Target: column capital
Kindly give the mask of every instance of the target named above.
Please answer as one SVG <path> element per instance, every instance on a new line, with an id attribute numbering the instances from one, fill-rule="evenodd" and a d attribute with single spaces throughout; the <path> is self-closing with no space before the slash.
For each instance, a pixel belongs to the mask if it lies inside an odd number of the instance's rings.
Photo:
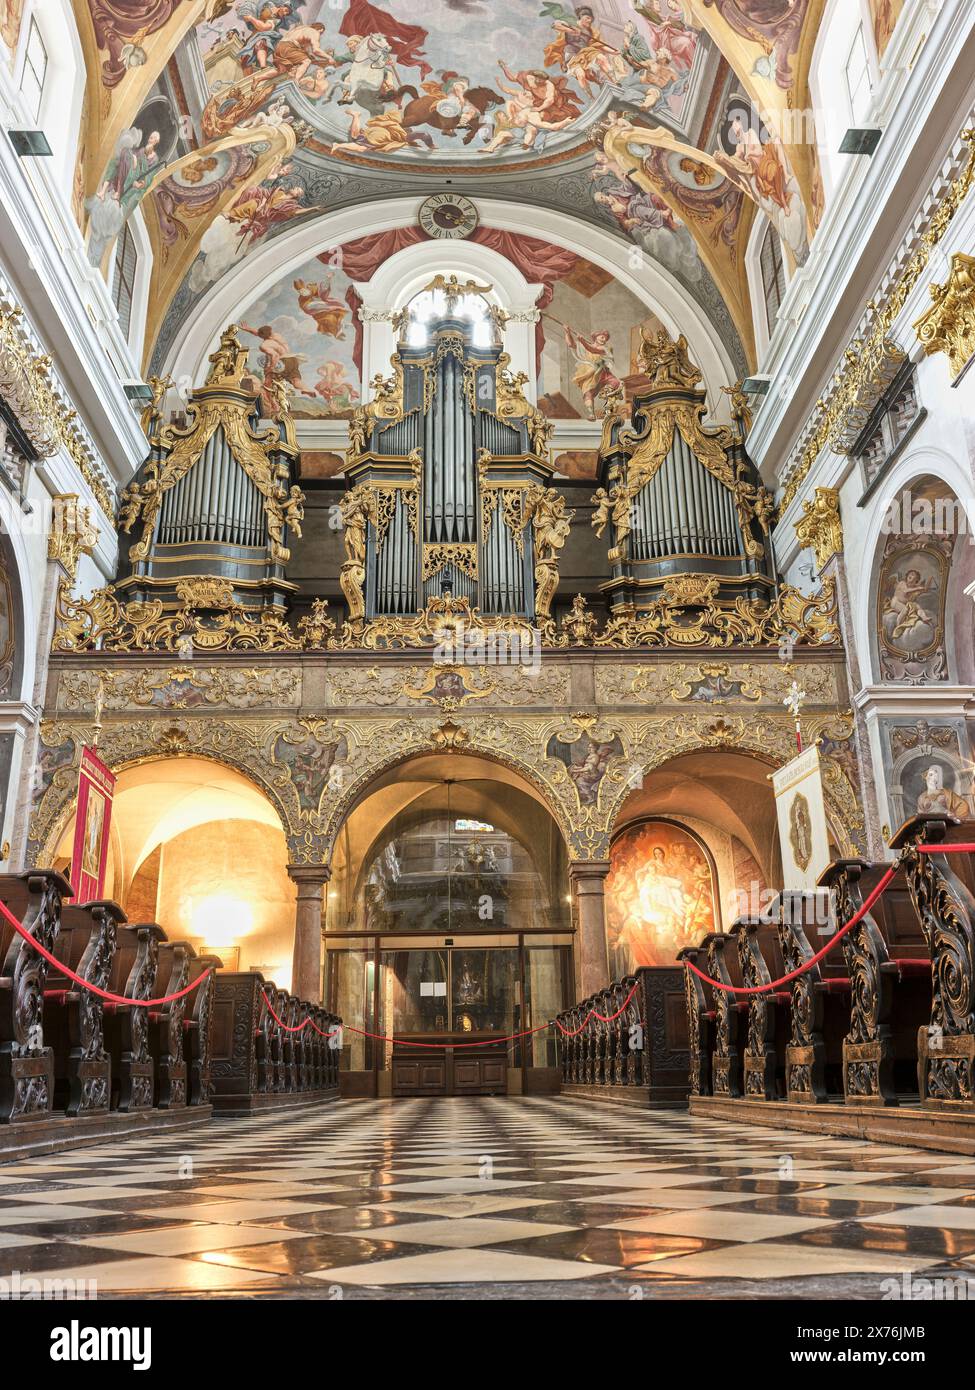
<path id="1" fill-rule="evenodd" d="M 605 879 L 611 867 L 611 860 L 588 860 L 570 861 L 568 867 L 570 883 L 591 878 Z"/>
<path id="2" fill-rule="evenodd" d="M 301 886 L 322 887 L 330 881 L 331 873 L 331 866 L 322 864 L 316 865 L 292 864 L 288 863 L 287 872 L 292 881 Z"/>

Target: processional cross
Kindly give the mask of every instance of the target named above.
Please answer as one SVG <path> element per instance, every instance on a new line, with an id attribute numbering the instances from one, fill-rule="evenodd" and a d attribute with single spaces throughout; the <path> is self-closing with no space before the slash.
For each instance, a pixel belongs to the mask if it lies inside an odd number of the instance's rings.
<path id="1" fill-rule="evenodd" d="M 803 746 L 800 715 L 801 706 L 807 694 L 794 679 L 782 702 L 790 711 L 794 719 L 797 747 L 799 753 L 803 753 Z"/>

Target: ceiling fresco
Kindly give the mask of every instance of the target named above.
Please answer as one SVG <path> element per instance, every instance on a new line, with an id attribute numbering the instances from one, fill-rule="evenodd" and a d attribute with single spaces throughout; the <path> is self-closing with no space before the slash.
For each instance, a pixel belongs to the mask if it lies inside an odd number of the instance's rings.
<path id="1" fill-rule="evenodd" d="M 814 144 L 777 123 L 781 115 L 808 105 L 808 64 L 824 0 L 602 0 L 570 5 L 554 0 L 350 0 L 341 6 L 313 0 L 74 0 L 90 74 L 74 201 L 92 263 L 109 273 L 114 245 L 128 218 L 140 207 L 154 253 L 145 366 L 160 367 L 186 316 L 215 284 L 236 273 L 256 249 L 296 227 L 349 206 L 441 189 L 445 178 L 469 195 L 529 202 L 603 229 L 662 267 L 711 320 L 738 370 L 754 361 L 744 250 L 757 210 L 770 217 L 796 265 L 805 260 L 821 200 Z M 334 401 L 343 399 L 338 378 L 328 386 Z M 274 291 L 286 296 L 297 272 Z M 283 300 L 267 307 L 291 315 Z"/>
<path id="2" fill-rule="evenodd" d="M 649 4 L 630 9 L 611 0 L 569 9 L 557 0 L 493 3 L 484 0 L 437 0 L 419 7 L 414 0 L 386 0 L 383 6 L 352 0 L 338 9 L 324 0 L 242 0 L 220 18 L 199 25 L 196 34 L 212 97 L 205 118 L 214 134 L 230 129 L 245 110 L 253 114 L 286 87 L 295 118 L 308 124 L 308 145 L 331 153 L 429 163 L 431 157 L 490 166 L 528 155 L 561 151 L 586 141 L 586 129 L 611 100 L 623 100 L 679 123 L 686 101 L 699 35 L 685 20 L 682 5 L 663 0 L 661 12 Z"/>

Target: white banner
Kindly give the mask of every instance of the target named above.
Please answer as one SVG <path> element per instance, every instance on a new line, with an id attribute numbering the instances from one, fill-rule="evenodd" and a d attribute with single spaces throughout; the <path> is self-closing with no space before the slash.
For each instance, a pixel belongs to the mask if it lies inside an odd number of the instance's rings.
<path id="1" fill-rule="evenodd" d="M 786 890 L 806 890 L 814 888 L 818 877 L 830 861 L 830 856 L 820 760 L 818 747 L 813 745 L 773 774 L 772 781 L 775 795 L 783 871 L 783 885 Z"/>

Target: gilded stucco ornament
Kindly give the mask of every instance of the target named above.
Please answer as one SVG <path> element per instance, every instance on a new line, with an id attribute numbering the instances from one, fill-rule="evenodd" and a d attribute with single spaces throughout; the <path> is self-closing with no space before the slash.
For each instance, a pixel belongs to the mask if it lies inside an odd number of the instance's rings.
<path id="1" fill-rule="evenodd" d="M 528 489 L 525 498 L 525 511 L 532 527 L 534 548 L 535 607 L 537 615 L 543 622 L 551 616 L 551 605 L 559 580 L 559 556 L 569 534 L 574 511 L 567 511 L 564 497 L 550 488 L 535 485 Z"/>
<path id="2" fill-rule="evenodd" d="M 327 863 L 336 834 L 361 795 L 381 774 L 416 755 L 454 752 L 489 758 L 513 770 L 535 788 L 559 825 L 574 859 L 606 859 L 610 836 L 624 802 L 645 775 L 681 753 L 708 748 L 735 748 L 778 766 L 794 754 L 791 718 L 781 710 L 673 711 L 658 716 L 578 710 L 570 717 L 557 713 L 501 713 L 483 709 L 425 715 L 413 711 L 395 719 L 380 716 L 280 719 L 187 713 L 169 719 L 137 718 L 113 710 L 104 721 L 99 751 L 114 770 L 168 756 L 201 756 L 232 766 L 256 783 L 276 806 L 294 863 Z M 77 784 L 77 750 L 90 736 L 90 719 L 42 724 L 39 786 L 29 829 L 31 862 L 52 854 L 73 807 Z M 863 821 L 845 761 L 826 755 L 824 777 L 831 828 L 842 853 L 857 854 Z M 834 711 L 808 711 L 807 733 L 838 749 L 852 737 L 852 719 Z"/>
<path id="3" fill-rule="evenodd" d="M 160 651 L 189 656 L 195 651 L 297 652 L 316 649 L 331 640 L 331 629 L 326 630 L 319 619 L 302 618 L 294 629 L 281 617 L 265 609 L 254 615 L 232 601 L 229 581 L 205 580 L 180 581 L 180 609 L 168 612 L 160 600 L 124 602 L 117 597 L 114 585 L 94 591 L 87 599 L 73 599 L 67 581 L 59 584 L 55 613 L 54 652 L 102 651 L 107 653 Z"/>
<path id="4" fill-rule="evenodd" d="M 814 498 L 804 503 L 803 516 L 794 524 L 800 547 L 814 549 L 817 567 L 821 572 L 829 559 L 843 552 L 843 534 L 839 503 L 839 488 L 816 487 Z"/>
<path id="5" fill-rule="evenodd" d="M 975 127 L 964 129 L 960 137 L 968 146 L 965 163 L 940 200 L 919 245 L 885 291 L 882 304 L 871 303 L 868 307 L 871 318 L 863 334 L 850 344 L 843 361 L 817 405 L 814 420 L 798 457 L 787 473 L 780 511 L 784 511 L 795 497 L 820 453 L 828 444 L 843 453 L 852 443 L 849 430 L 865 419 L 862 412 L 872 399 L 875 403 L 896 366 L 903 362 L 903 353 L 889 336 L 913 289 L 925 271 L 931 256 L 975 182 Z"/>
<path id="6" fill-rule="evenodd" d="M 381 373 L 376 374 L 370 382 L 372 397 L 369 401 L 354 408 L 349 423 L 349 446 L 347 452 L 347 462 L 352 465 L 366 450 L 366 444 L 375 426 L 380 423 L 387 424 L 404 418 L 404 386 L 402 360 L 397 352 L 390 357 L 390 362 L 394 369 L 391 376 L 384 378 Z"/>
<path id="7" fill-rule="evenodd" d="M 952 256 L 948 279 L 942 284 L 931 284 L 930 291 L 932 305 L 913 325 L 927 355 L 942 352 L 948 356 L 952 378 L 957 378 L 975 354 L 975 258 L 959 252 Z"/>
<path id="8" fill-rule="evenodd" d="M 290 422 L 286 393 L 279 391 L 275 422 L 263 430 L 252 429 L 253 393 L 244 388 L 248 351 L 237 339 L 237 325 L 231 325 L 222 333 L 218 349 L 209 356 L 210 367 L 204 386 L 194 393 L 187 405 L 188 425 L 159 425 L 158 410 L 149 416 L 148 423 L 157 427 L 150 439 L 154 449 L 141 482 L 132 482 L 121 494 L 120 525 L 127 534 L 141 522 L 142 536 L 129 548 L 129 561 L 143 561 L 148 558 L 163 497 L 200 462 L 212 437 L 221 430 L 231 455 L 261 495 L 271 560 L 276 564 L 286 564 L 291 556 L 283 538 L 287 526 L 300 538 L 304 498 L 297 486 L 287 487 L 286 471 L 270 454 L 296 455 L 293 430 L 282 439 L 281 422 Z"/>
<path id="9" fill-rule="evenodd" d="M 84 598 L 73 598 L 66 580 L 58 587 L 53 652 L 150 652 L 230 651 L 295 652 L 326 650 L 384 651 L 437 647 L 448 641 L 461 649 L 511 637 L 555 650 L 581 646 L 620 649 L 643 647 L 687 649 L 779 645 L 784 636 L 811 646 L 839 643 L 834 581 L 828 576 L 820 593 L 809 596 L 783 585 L 773 603 L 741 598 L 727 604 L 718 601 L 716 580 L 707 576 L 678 576 L 665 581 L 660 597 L 638 615 L 629 610 L 612 615 L 600 631 L 579 596 L 559 624 L 539 607 L 540 626 L 518 617 L 485 617 L 464 598 L 435 594 L 415 616 L 351 617 L 337 630 L 322 599 L 293 628 L 279 615 L 264 610 L 254 615 L 232 602 L 226 591 L 208 590 L 206 605 L 196 590 L 187 594 L 177 612 L 167 611 L 160 600 L 123 602 L 111 585 Z M 551 514 L 544 509 L 537 534 L 545 544 L 536 561 L 536 580 L 549 604 L 558 582 L 557 546 L 564 542 L 568 521 L 561 496 Z M 340 578 L 347 600 L 358 595 L 357 561 Z"/>
<path id="10" fill-rule="evenodd" d="M 38 350 L 29 333 L 21 307 L 0 297 L 0 393 L 39 457 L 51 458 L 60 447 L 66 451 L 104 512 L 112 520 L 115 516 L 115 498 L 90 441 L 80 425 L 76 411 L 66 404 L 54 383 L 52 359 Z"/>
<path id="11" fill-rule="evenodd" d="M 48 558 L 60 562 L 69 578 L 73 580 L 76 576 L 81 555 L 91 555 L 97 543 L 99 532 L 93 521 L 90 508 L 81 504 L 77 494 L 58 494 L 53 498 L 52 525 L 48 538 Z"/>
<path id="12" fill-rule="evenodd" d="M 100 697 L 105 710 L 123 710 L 129 708 L 151 708 L 159 710 L 188 710 L 208 706 L 225 706 L 236 709 L 265 709 L 269 707 L 295 705 L 300 702 L 301 674 L 297 668 L 265 667 L 207 667 L 194 664 L 155 668 L 113 670 L 103 666 L 95 670 L 62 672 L 58 678 L 58 708 L 66 714 L 95 708 Z"/>
<path id="13" fill-rule="evenodd" d="M 610 617 L 604 629 L 594 638 L 594 647 L 623 648 L 639 646 L 687 648 L 777 645 L 786 634 L 796 634 L 800 641 L 815 645 L 840 642 L 833 579 L 824 580 L 821 593 L 809 597 L 789 586 L 782 587 L 773 603 L 740 597 L 730 604 L 718 600 L 718 580 L 711 576 L 683 575 L 664 580 L 660 596 L 638 614 L 629 610 Z"/>
<path id="14" fill-rule="evenodd" d="M 502 352 L 498 358 L 496 374 L 496 416 L 507 424 L 521 420 L 525 420 L 531 449 L 538 457 L 547 458 L 549 445 L 554 425 L 546 416 L 528 401 L 523 389 L 529 380 L 524 372 L 511 373 L 510 368 L 510 355 Z"/>

